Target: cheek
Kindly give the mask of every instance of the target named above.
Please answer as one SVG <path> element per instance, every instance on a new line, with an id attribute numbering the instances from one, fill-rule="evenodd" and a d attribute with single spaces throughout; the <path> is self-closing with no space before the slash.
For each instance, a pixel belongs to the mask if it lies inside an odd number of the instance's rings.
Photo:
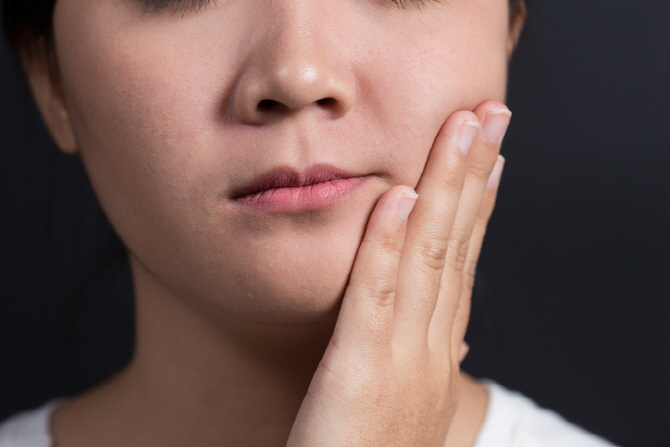
<path id="1" fill-rule="evenodd" d="M 100 200 L 114 224 L 124 234 L 123 227 L 134 228 L 127 233 L 144 233 L 154 231 L 146 221 L 188 210 L 189 204 L 221 173 L 214 164 L 233 163 L 213 140 L 212 124 L 221 113 L 222 80 L 232 76 L 223 65 L 213 68 L 208 53 L 213 50 L 201 39 L 186 41 L 179 31 L 179 26 L 189 27 L 188 21 L 176 21 L 177 29 L 158 26 L 144 27 L 146 34 L 140 37 L 130 26 L 130 32 L 120 33 L 124 22 L 131 23 L 138 20 L 118 8 L 109 11 L 110 6 L 93 6 L 85 2 L 62 0 L 56 9 L 57 39 L 64 93 L 81 154 Z M 218 54 L 225 60 L 234 60 L 231 54 Z M 218 77 L 213 77 L 209 70 L 216 70 Z"/>
<path id="2" fill-rule="evenodd" d="M 365 115 L 371 118 L 366 121 L 367 129 L 361 129 L 360 135 L 369 135 L 370 140 L 368 146 L 378 148 L 382 153 L 387 147 L 392 147 L 386 168 L 402 183 L 415 186 L 422 171 L 435 137 L 448 116 L 458 110 L 473 110 L 485 100 L 505 101 L 507 59 L 506 46 L 507 27 L 498 20 L 490 26 L 473 25 L 464 29 L 460 27 L 450 31 L 431 29 L 429 23 L 426 35 L 402 36 L 392 45 L 378 48 L 374 56 L 375 64 L 366 64 L 359 77 L 361 85 L 360 93 Z"/>

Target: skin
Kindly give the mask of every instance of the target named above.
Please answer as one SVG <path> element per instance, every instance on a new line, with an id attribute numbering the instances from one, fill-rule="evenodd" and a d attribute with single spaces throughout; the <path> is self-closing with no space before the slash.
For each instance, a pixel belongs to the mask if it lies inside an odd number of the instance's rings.
<path id="1" fill-rule="evenodd" d="M 452 1 L 402 9 L 383 1 L 234 0 L 214 2 L 197 11 L 144 12 L 133 0 L 58 0 L 54 14 L 55 59 L 46 52 L 25 54 L 24 62 L 35 97 L 55 141 L 66 152 L 80 154 L 106 214 L 129 249 L 137 304 L 137 347 L 130 365 L 108 382 L 66 404 L 53 416 L 52 429 L 58 446 L 249 445 L 331 446 L 473 445 L 486 410 L 486 391 L 459 372 L 459 353 L 467 322 L 474 269 L 497 187 L 486 188 L 509 117 L 503 104 L 506 65 L 522 20 L 509 21 L 506 0 Z M 234 191 L 270 169 L 288 166 L 300 171 L 315 164 L 329 164 L 368 179 L 352 195 L 322 210 L 296 213 L 265 213 L 242 209 L 230 199 Z M 420 197 L 407 222 L 398 217 L 402 196 L 417 191 Z M 467 157 L 458 144 L 466 122 L 475 123 L 476 136 Z M 261 100 L 274 100 L 272 108 L 258 107 Z"/>

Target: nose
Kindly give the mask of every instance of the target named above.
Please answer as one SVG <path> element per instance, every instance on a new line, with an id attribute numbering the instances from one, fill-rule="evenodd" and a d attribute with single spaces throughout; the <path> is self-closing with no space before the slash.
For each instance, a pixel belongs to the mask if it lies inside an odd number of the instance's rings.
<path id="1" fill-rule="evenodd" d="M 283 17 L 280 24 L 276 23 L 256 41 L 234 89 L 234 109 L 239 119 L 246 124 L 260 124 L 309 110 L 323 115 L 330 119 L 336 119 L 347 113 L 354 105 L 356 98 L 356 84 L 352 72 L 318 20 L 310 20 L 310 15 L 303 8 L 300 13 L 291 14 L 284 9 L 278 16 Z M 282 2 L 272 2 L 276 5 Z"/>

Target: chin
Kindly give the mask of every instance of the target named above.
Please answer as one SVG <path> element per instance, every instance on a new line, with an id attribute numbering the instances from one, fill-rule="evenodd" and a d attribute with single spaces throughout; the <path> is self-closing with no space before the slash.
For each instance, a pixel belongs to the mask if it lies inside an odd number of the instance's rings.
<path id="1" fill-rule="evenodd" d="M 159 295 L 169 295 L 183 306 L 215 320 L 228 321 L 232 318 L 259 323 L 286 324 L 312 323 L 336 320 L 370 211 L 367 206 L 355 208 L 357 212 L 340 213 L 336 219 L 331 215 L 324 218 L 277 226 L 271 231 L 225 232 L 236 236 L 217 239 L 211 234 L 205 239 L 209 244 L 199 243 L 187 250 L 170 250 L 171 255 L 178 253 L 182 256 L 169 256 L 164 252 L 152 252 L 135 264 L 150 275 L 135 270 L 135 276 L 141 275 L 160 288 Z"/>
<path id="2" fill-rule="evenodd" d="M 294 324 L 336 321 L 346 286 L 346 277 L 337 284 L 331 277 L 327 284 L 322 283 L 318 284 L 302 281 L 297 281 L 289 287 L 277 287 L 273 284 L 265 290 L 264 284 L 249 291 L 247 296 L 241 297 L 243 301 L 233 309 L 226 309 L 237 317 L 249 321 L 259 323 L 282 324 Z M 273 296 L 267 294 L 273 292 Z"/>
<path id="3" fill-rule="evenodd" d="M 226 311 L 234 313 L 238 317 L 256 322 L 271 323 L 309 323 L 323 321 L 331 321 L 336 319 L 348 282 L 362 234 L 362 229 L 360 234 L 348 234 L 346 238 L 340 238 L 338 234 L 319 236 L 315 234 L 307 237 L 291 248 L 284 244 L 277 244 L 271 252 L 251 268 L 237 274 L 233 295 L 226 296 L 223 305 Z"/>

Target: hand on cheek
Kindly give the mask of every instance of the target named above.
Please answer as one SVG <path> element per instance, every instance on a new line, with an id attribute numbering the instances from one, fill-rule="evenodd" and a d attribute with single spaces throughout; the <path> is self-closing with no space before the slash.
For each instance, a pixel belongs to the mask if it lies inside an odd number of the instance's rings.
<path id="1" fill-rule="evenodd" d="M 438 133 L 416 191 L 406 186 L 392 187 L 379 201 L 371 216 L 355 262 L 334 333 L 310 386 L 291 431 L 288 446 L 443 446 L 456 406 L 463 338 L 466 328 L 475 269 L 487 223 L 492 212 L 503 163 L 498 151 L 511 114 L 503 104 L 488 101 L 472 112 L 459 110 L 449 117 Z"/>

